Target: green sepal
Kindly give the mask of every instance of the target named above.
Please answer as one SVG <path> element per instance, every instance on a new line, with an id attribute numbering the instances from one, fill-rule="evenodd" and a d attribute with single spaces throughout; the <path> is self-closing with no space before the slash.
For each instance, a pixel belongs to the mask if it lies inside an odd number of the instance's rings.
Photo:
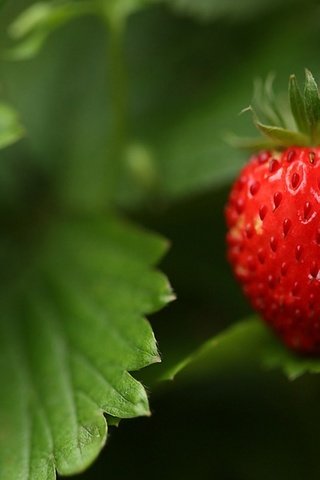
<path id="1" fill-rule="evenodd" d="M 299 130 L 307 135 L 309 132 L 309 126 L 303 97 L 297 82 L 295 75 L 291 75 L 289 79 L 289 99 L 292 113 L 296 124 Z"/>
<path id="2" fill-rule="evenodd" d="M 295 145 L 308 146 L 309 142 L 308 136 L 303 134 L 299 132 L 292 131 L 287 129 L 275 126 L 265 125 L 260 122 L 256 122 L 257 128 L 268 138 L 272 141 L 274 145 L 279 146 L 289 147 L 290 146 Z"/>
<path id="3" fill-rule="evenodd" d="M 278 150 L 292 146 L 320 146 L 320 96 L 317 84 L 313 76 L 310 71 L 306 69 L 305 74 L 305 83 L 303 93 L 300 89 L 297 81 L 295 75 L 290 76 L 288 89 L 289 97 L 289 101 L 285 104 L 277 102 L 273 92 L 273 77 L 271 74 L 264 83 L 260 80 L 255 81 L 253 104 L 241 111 L 241 113 L 250 111 L 253 117 L 253 121 L 256 127 L 264 137 L 269 140 L 250 139 L 246 138 L 243 141 L 235 137 L 227 139 L 230 143 L 239 148 L 245 148 L 251 150 L 260 150 L 263 148 Z M 293 127 L 296 123 L 297 130 Z"/>
<path id="4" fill-rule="evenodd" d="M 41 49 L 50 34 L 60 27 L 77 18 L 87 15 L 99 15 L 100 10 L 99 4 L 90 0 L 77 1 L 75 0 L 54 0 L 50 2 L 43 1 L 34 3 L 24 10 L 13 22 L 8 29 L 9 36 L 16 42 L 14 46 L 2 52 L 2 57 L 9 60 L 25 60 L 33 58 Z"/>
<path id="5" fill-rule="evenodd" d="M 278 123 L 279 120 L 276 113 L 273 109 L 271 104 L 270 97 L 272 97 L 272 80 L 270 81 L 270 74 L 268 78 L 264 83 L 261 78 L 255 79 L 254 84 L 253 104 L 255 108 L 255 111 L 259 112 L 259 115 L 263 116 L 264 120 L 271 124 Z M 244 110 L 245 111 L 250 110 L 250 106 L 249 108 Z M 268 89 L 266 86 L 268 82 Z M 270 88 L 270 84 L 271 82 L 271 90 Z"/>
<path id="6" fill-rule="evenodd" d="M 305 84 L 304 93 L 305 109 L 308 122 L 310 129 L 311 137 L 314 138 L 318 129 L 318 125 L 320 120 L 320 101 L 318 88 L 314 78 L 310 71 L 306 69 L 305 72 Z"/>
<path id="7" fill-rule="evenodd" d="M 273 83 L 275 78 L 275 74 L 269 74 L 266 79 L 264 87 L 265 91 L 266 102 L 269 104 L 269 107 L 276 119 L 276 123 L 277 121 L 281 127 L 285 128 L 286 124 L 284 116 L 278 107 L 277 100 L 274 93 L 273 88 Z"/>
<path id="8" fill-rule="evenodd" d="M 240 113 L 251 112 L 255 126 L 269 141 L 269 148 L 277 148 L 286 147 L 294 145 L 300 145 L 305 146 L 309 144 L 309 140 L 308 136 L 303 133 L 280 127 L 271 125 L 267 125 L 261 122 L 252 106 L 251 105 L 240 112 Z"/>
<path id="9" fill-rule="evenodd" d="M 228 144 L 235 148 L 242 150 L 256 151 L 272 149 L 274 147 L 274 143 L 269 140 L 265 138 L 259 137 L 253 138 L 245 137 L 240 137 L 236 135 L 232 134 L 228 134 L 223 138 Z"/>

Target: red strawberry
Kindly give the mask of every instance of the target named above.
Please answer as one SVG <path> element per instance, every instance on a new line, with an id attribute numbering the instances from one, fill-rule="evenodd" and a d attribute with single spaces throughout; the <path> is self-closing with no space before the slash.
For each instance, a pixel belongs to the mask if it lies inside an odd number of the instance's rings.
<path id="1" fill-rule="evenodd" d="M 320 146 L 318 128 L 320 117 L 320 102 L 318 93 L 312 101 L 318 109 L 315 120 L 311 121 L 307 95 L 311 85 L 314 91 L 315 82 L 308 71 L 304 98 L 299 92 L 294 76 L 290 81 L 290 95 L 292 110 L 297 124 L 304 127 L 304 133 L 292 132 L 281 127 L 266 126 L 256 121 L 257 127 L 271 139 L 270 149 L 262 151 L 252 157 L 234 184 L 226 207 L 228 255 L 236 276 L 242 284 L 244 292 L 249 298 L 253 306 L 281 337 L 287 346 L 300 352 L 312 354 L 320 354 Z M 297 134 L 304 138 L 303 143 L 315 146 L 288 146 L 297 139 Z M 300 112 L 295 111 L 299 102 Z"/>

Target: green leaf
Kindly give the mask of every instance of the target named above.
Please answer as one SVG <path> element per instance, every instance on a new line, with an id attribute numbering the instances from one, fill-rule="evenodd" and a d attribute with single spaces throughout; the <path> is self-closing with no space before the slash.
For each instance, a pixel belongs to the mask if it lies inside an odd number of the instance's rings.
<path id="1" fill-rule="evenodd" d="M 9 26 L 9 36 L 18 43 L 8 51 L 7 55 L 10 59 L 17 60 L 22 60 L 29 59 L 35 56 L 40 50 L 50 34 L 58 28 L 78 17 L 97 12 L 97 5 L 93 2 L 86 1 L 59 0 L 51 2 L 39 2 L 32 5 L 20 14 L 13 23 Z"/>
<path id="2" fill-rule="evenodd" d="M 24 130 L 21 124 L 18 116 L 16 112 L 10 107 L 4 103 L 0 103 L 0 149 L 8 146 L 14 143 L 21 138 L 24 134 Z"/>
<path id="3" fill-rule="evenodd" d="M 300 91 L 295 75 L 291 75 L 289 81 L 289 97 L 291 109 L 293 115 L 297 126 L 300 131 L 305 133 L 309 133 L 309 129 L 308 120 L 306 116 L 306 112 L 305 107 L 304 100 Z"/>
<path id="4" fill-rule="evenodd" d="M 21 246 L 21 233 L 16 232 L 15 236 L 1 239 L 1 274 L 0 373 L 2 385 L 0 400 L 0 468 L 2 480 L 50 480 L 55 478 L 55 468 L 62 476 L 82 471 L 94 460 L 105 442 L 107 433 L 107 422 L 102 413 L 115 417 L 111 424 L 118 423 L 120 419 L 149 414 L 148 398 L 143 386 L 128 373 L 159 361 L 159 357 L 152 329 L 144 317 L 162 307 L 172 299 L 172 292 L 166 279 L 152 268 L 166 250 L 166 242 L 146 232 L 141 231 L 108 215 L 104 218 L 78 219 L 65 218 L 52 222 L 45 230 L 36 225 L 23 235 L 24 241 Z"/>

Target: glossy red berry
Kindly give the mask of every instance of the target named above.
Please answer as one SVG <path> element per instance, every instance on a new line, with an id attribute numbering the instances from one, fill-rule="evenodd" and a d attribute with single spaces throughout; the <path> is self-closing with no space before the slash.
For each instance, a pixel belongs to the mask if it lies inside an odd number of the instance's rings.
<path id="1" fill-rule="evenodd" d="M 245 293 L 254 307 L 290 348 L 300 352 L 311 354 L 320 354 L 320 147 L 291 147 L 281 151 L 265 151 L 253 156 L 234 184 L 226 207 L 228 255 L 236 276 L 242 284 Z"/>

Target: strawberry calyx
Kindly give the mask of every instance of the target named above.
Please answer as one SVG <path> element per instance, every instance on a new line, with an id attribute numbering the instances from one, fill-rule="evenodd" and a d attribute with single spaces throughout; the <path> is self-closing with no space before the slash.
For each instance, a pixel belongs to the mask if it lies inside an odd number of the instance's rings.
<path id="1" fill-rule="evenodd" d="M 244 109 L 241 113 L 247 112 L 251 112 L 254 124 L 261 134 L 261 137 L 245 139 L 234 137 L 230 139 L 232 144 L 237 147 L 257 151 L 264 149 L 277 150 L 282 150 L 290 146 L 314 147 L 320 145 L 320 99 L 318 86 L 311 72 L 305 69 L 305 81 L 303 91 L 301 91 L 295 75 L 291 75 L 289 79 L 288 96 L 288 101 L 279 108 L 277 100 L 273 92 L 273 76 L 269 76 L 264 84 L 260 81 L 256 82 L 255 87 L 255 92 L 252 105 Z"/>

